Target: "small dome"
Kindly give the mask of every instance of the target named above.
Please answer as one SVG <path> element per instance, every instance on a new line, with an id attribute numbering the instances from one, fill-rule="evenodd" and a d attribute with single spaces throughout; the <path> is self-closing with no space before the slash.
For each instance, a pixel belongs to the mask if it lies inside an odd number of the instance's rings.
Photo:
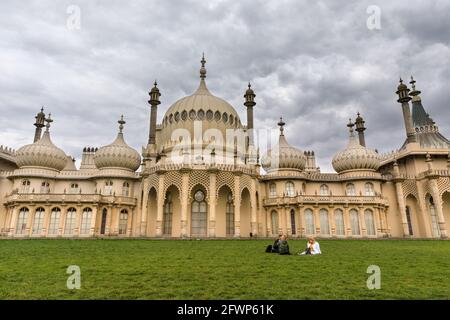
<path id="1" fill-rule="evenodd" d="M 94 156 L 94 160 L 96 167 L 100 169 L 107 168 L 121 168 L 133 171 L 136 171 L 139 167 L 141 163 L 141 158 L 139 153 L 134 149 L 127 145 L 124 139 L 122 131 L 123 129 L 123 125 L 125 122 L 123 118 L 119 121 L 120 127 L 119 125 L 120 130 L 114 142 L 106 146 L 101 147 L 96 152 Z"/>
<path id="2" fill-rule="evenodd" d="M 26 145 L 17 150 L 16 155 L 16 160 L 17 164 L 20 168 L 25 167 L 42 167 L 54 169 L 59 171 L 63 170 L 66 166 L 67 162 L 67 156 L 64 151 L 55 146 L 50 139 L 49 126 L 47 126 L 47 129 L 44 133 L 41 139 L 36 142 L 32 144 Z"/>
<path id="3" fill-rule="evenodd" d="M 343 150 L 339 152 L 333 157 L 332 164 L 337 173 L 341 173 L 346 171 L 357 170 L 368 170 L 373 171 L 377 170 L 380 166 L 380 157 L 378 153 L 373 150 L 366 147 L 362 146 L 357 142 L 352 129 L 350 129 L 350 137 L 348 146 Z"/>
<path id="4" fill-rule="evenodd" d="M 285 138 L 284 133 L 284 123 L 281 118 L 278 124 L 280 127 L 280 135 L 278 144 L 272 149 L 268 150 L 268 152 L 262 157 L 261 162 L 263 168 L 267 171 L 278 169 L 285 169 L 304 170 L 306 163 L 306 157 L 303 151 L 290 145 Z"/>

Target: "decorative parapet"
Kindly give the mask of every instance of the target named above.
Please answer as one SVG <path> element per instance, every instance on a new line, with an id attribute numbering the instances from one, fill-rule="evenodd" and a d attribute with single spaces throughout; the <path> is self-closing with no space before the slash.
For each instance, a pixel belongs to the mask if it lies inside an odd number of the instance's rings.
<path id="1" fill-rule="evenodd" d="M 417 175 L 417 179 L 431 178 L 444 177 L 449 177 L 450 175 L 450 170 L 444 170 L 434 169 L 430 169 L 432 170 L 427 170 L 422 172 Z"/>
<path id="2" fill-rule="evenodd" d="M 185 170 L 187 167 L 192 170 L 210 170 L 214 168 L 220 171 L 227 171 L 232 172 L 239 171 L 245 174 L 254 176 L 258 174 L 257 173 L 256 169 L 247 167 L 246 165 L 219 164 L 214 165 L 200 164 L 193 164 L 187 166 L 183 164 L 175 164 L 157 164 L 151 167 L 145 169 L 145 174 L 154 174 L 158 172 L 174 171 Z"/>
<path id="3" fill-rule="evenodd" d="M 121 196 L 94 194 L 59 194 L 51 193 L 47 194 L 31 193 L 13 193 L 5 197 L 5 205 L 9 205 L 31 203 L 56 204 L 67 204 L 71 203 L 80 204 L 109 204 L 122 205 L 135 206 L 137 202 L 136 198 Z"/>
<path id="4" fill-rule="evenodd" d="M 284 197 L 268 198 L 263 200 L 263 205 L 267 207 L 274 206 L 297 205 L 301 205 L 308 204 L 312 205 L 323 204 L 332 205 L 336 204 L 351 205 L 351 204 L 358 205 L 362 205 L 366 204 L 373 205 L 389 206 L 388 200 L 382 197 L 378 196 L 336 196 L 332 195 L 328 196 L 320 195 L 300 195 L 292 197 Z"/>
<path id="5" fill-rule="evenodd" d="M 6 160 L 11 162 L 16 163 L 16 158 L 15 160 L 16 154 L 16 150 L 13 149 L 2 145 L 0 145 L 0 158 L 2 158 Z"/>

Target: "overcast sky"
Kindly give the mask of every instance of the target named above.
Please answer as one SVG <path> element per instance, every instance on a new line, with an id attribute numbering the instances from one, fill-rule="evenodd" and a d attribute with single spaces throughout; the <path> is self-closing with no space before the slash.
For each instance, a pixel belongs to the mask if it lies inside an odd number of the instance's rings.
<path id="1" fill-rule="evenodd" d="M 245 109 L 242 104 L 247 82 L 251 79 L 256 95 L 255 128 L 274 128 L 281 114 L 285 119 L 287 141 L 303 150 L 314 150 L 322 171 L 332 171 L 331 162 L 333 155 L 347 144 L 347 121 L 359 111 L 367 122 L 366 140 L 369 146 L 383 152 L 399 148 L 405 139 L 402 115 L 395 93 L 400 75 L 407 79 L 413 74 L 422 93 L 423 104 L 445 136 L 450 137 L 450 43 L 450 1 L 302 1 L 298 0 L 248 1 L 105 1 L 15 1 L 1 0 L 0 8 L 0 143 L 16 149 L 32 141 L 34 134 L 34 117 L 42 105 L 53 114 L 52 141 L 67 153 L 79 159 L 84 146 L 101 146 L 112 142 L 117 132 L 117 121 L 122 113 L 126 119 L 125 137 L 128 143 L 139 151 L 147 141 L 149 116 L 148 91 L 154 80 L 158 79 L 162 102 L 158 111 L 159 120 L 176 100 L 193 92 L 197 88 L 201 54 L 205 51 L 208 73 L 207 84 L 212 93 L 230 102 L 240 114 L 242 122 L 246 122 Z M 371 4 L 380 8 L 380 29 L 368 28 L 367 22 L 377 22 L 367 10 Z M 80 9 L 79 29 L 76 21 L 72 5 Z"/>

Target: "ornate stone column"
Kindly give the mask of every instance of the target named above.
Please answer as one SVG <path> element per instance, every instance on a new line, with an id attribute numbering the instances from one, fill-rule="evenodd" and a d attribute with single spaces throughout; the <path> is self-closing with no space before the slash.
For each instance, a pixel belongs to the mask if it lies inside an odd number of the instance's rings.
<path id="1" fill-rule="evenodd" d="M 365 221 L 365 211 L 363 206 L 359 206 L 358 208 L 361 232 L 361 236 L 363 237 L 367 237 L 367 229 Z"/>
<path id="2" fill-rule="evenodd" d="M 257 205 L 258 207 L 256 196 L 256 183 L 254 179 L 252 179 L 251 182 L 251 197 L 250 195 L 251 201 L 251 231 L 253 236 L 257 236 L 258 230 L 257 211 Z"/>
<path id="3" fill-rule="evenodd" d="M 147 236 L 147 229 L 148 209 L 148 204 L 149 186 L 148 177 L 145 177 L 143 181 L 142 200 L 141 215 L 140 230 L 139 234 L 143 237 Z"/>
<path id="4" fill-rule="evenodd" d="M 331 231 L 330 232 L 332 237 L 335 237 L 336 235 L 336 227 L 334 213 L 334 207 L 330 207 L 329 213 L 329 218 L 331 229 Z"/>
<path id="5" fill-rule="evenodd" d="M 186 168 L 179 171 L 182 175 L 182 183 L 180 199 L 181 201 L 181 218 L 180 216 L 181 222 L 180 220 L 181 226 L 181 237 L 184 238 L 189 236 L 188 229 L 188 212 L 189 204 L 188 206 L 189 192 L 189 175 L 190 169 Z"/>
<path id="6" fill-rule="evenodd" d="M 95 229 L 98 212 L 98 208 L 97 206 L 93 206 L 92 210 L 92 215 L 91 219 L 90 228 L 89 236 L 91 237 L 95 236 Z"/>
<path id="7" fill-rule="evenodd" d="M 156 228 L 156 236 L 158 237 L 162 237 L 163 210 L 165 196 L 164 191 L 164 173 L 160 172 L 158 176 L 158 182 L 157 203 L 157 207 Z"/>
<path id="8" fill-rule="evenodd" d="M 305 235 L 305 231 L 304 210 L 304 206 L 302 205 L 298 205 L 298 218 L 299 216 L 297 231 L 298 229 L 298 235 L 300 238 L 304 236 Z"/>
<path id="9" fill-rule="evenodd" d="M 348 237 L 352 236 L 351 223 L 350 224 L 349 211 L 349 207 L 346 203 L 346 205 L 344 205 L 344 210 L 343 215 L 345 231 L 345 236 Z"/>
<path id="10" fill-rule="evenodd" d="M 437 177 L 434 177 L 434 176 L 429 178 L 429 183 L 434 203 L 436 211 L 438 217 L 438 221 L 441 237 L 442 238 L 447 238 L 448 236 L 445 223 L 442 206 L 442 201 L 437 182 Z"/>
<path id="11" fill-rule="evenodd" d="M 61 208 L 60 221 L 58 231 L 57 237 L 62 237 L 64 233 L 66 217 L 67 213 L 67 207 L 66 205 L 62 205 Z"/>
<path id="12" fill-rule="evenodd" d="M 269 209 L 269 213 L 267 208 L 264 208 L 265 215 L 266 221 L 266 236 L 268 237 L 272 235 L 272 226 L 270 214 L 270 210 Z"/>
<path id="13" fill-rule="evenodd" d="M 290 215 L 290 210 L 289 206 L 285 206 L 284 208 L 285 224 L 286 235 L 290 236 L 292 235 Z"/>
<path id="14" fill-rule="evenodd" d="M 320 206 L 316 205 L 314 206 L 313 207 L 314 220 L 315 228 L 315 233 L 316 235 L 320 235 L 321 232 L 320 227 L 319 207 Z"/>
<path id="15" fill-rule="evenodd" d="M 24 235 L 27 236 L 31 236 L 33 231 L 34 220 L 36 209 L 36 207 L 32 207 L 29 212 L 29 214 L 27 222 L 26 229 Z"/>
<path id="16" fill-rule="evenodd" d="M 51 215 L 51 207 L 49 206 L 45 206 L 44 224 L 43 227 L 42 232 L 42 236 L 45 237 L 48 235 L 48 232 Z"/>
<path id="17" fill-rule="evenodd" d="M 241 173 L 239 172 L 234 172 L 234 198 L 235 228 L 235 237 L 239 238 L 240 236 L 240 208 L 241 200 L 240 185 L 240 181 Z"/>
<path id="18" fill-rule="evenodd" d="M 12 210 L 10 222 L 8 234 L 8 236 L 12 237 L 15 235 L 17 224 L 18 214 L 18 210 L 19 210 L 17 206 L 14 206 Z"/>
<path id="19" fill-rule="evenodd" d="M 209 193 L 208 191 L 209 197 L 209 237 L 215 237 L 216 235 L 216 208 L 217 204 L 216 187 L 216 182 L 217 178 L 216 174 L 218 170 L 215 168 L 211 168 L 207 171 L 209 172 L 210 180 Z"/>

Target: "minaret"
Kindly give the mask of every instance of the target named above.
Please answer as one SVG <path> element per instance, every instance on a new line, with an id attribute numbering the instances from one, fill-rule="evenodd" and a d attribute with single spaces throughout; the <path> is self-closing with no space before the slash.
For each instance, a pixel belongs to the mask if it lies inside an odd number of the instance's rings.
<path id="1" fill-rule="evenodd" d="M 355 119 L 356 130 L 358 133 L 359 141 L 360 145 L 366 147 L 364 131 L 366 130 L 365 125 L 364 127 L 365 122 L 361 116 L 359 112 L 358 111 L 356 121 Z"/>
<path id="2" fill-rule="evenodd" d="M 161 103 L 159 99 L 161 95 L 157 86 L 157 82 L 155 80 L 154 86 L 149 93 L 150 99 L 148 102 L 151 106 L 150 125 L 149 137 L 148 144 L 152 145 L 156 144 L 156 132 L 157 112 L 157 108 L 160 103 Z"/>
<path id="3" fill-rule="evenodd" d="M 256 104 L 254 100 L 255 96 L 254 92 L 251 88 L 251 85 L 249 81 L 248 86 L 248 88 L 244 96 L 245 100 L 244 105 L 246 106 L 247 110 L 247 128 L 249 135 L 249 145 L 253 145 L 254 143 L 253 131 L 254 127 L 253 114 L 253 108 Z"/>
<path id="4" fill-rule="evenodd" d="M 403 81 L 400 77 L 400 83 L 398 86 L 396 93 L 400 98 L 396 101 L 402 104 L 402 108 L 403 114 L 406 132 L 407 138 L 407 143 L 417 143 L 417 138 L 414 129 L 413 124 L 409 102 L 411 98 L 408 94 L 410 90 L 408 88 L 404 83 L 403 85 Z"/>
<path id="5" fill-rule="evenodd" d="M 36 127 L 35 132 L 34 138 L 34 142 L 36 142 L 41 139 L 42 129 L 45 125 L 44 123 L 45 121 L 45 113 L 43 112 L 44 108 L 42 107 L 40 111 L 35 117 L 36 121 L 34 125 Z"/>

